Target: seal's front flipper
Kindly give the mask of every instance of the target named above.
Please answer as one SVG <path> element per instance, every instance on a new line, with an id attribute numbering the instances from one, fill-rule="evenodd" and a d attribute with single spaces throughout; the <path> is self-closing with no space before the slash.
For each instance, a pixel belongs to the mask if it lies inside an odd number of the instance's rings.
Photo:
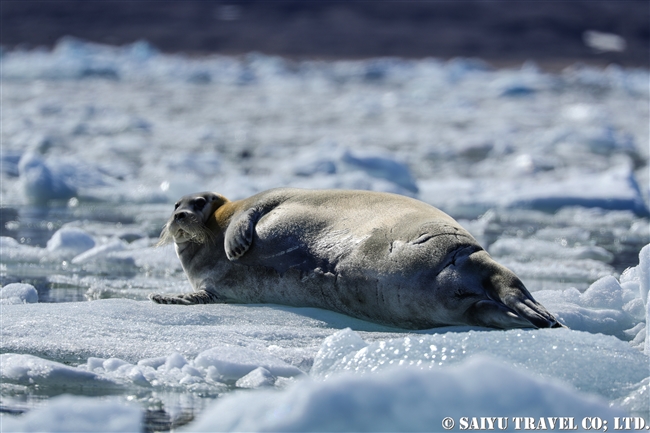
<path id="1" fill-rule="evenodd" d="M 480 326 L 505 329 L 520 328 L 538 328 L 533 323 L 502 304 L 498 302 L 490 300 L 483 300 L 477 302 L 470 307 L 467 312 L 467 319 L 469 323 Z"/>
<path id="2" fill-rule="evenodd" d="M 216 295 L 205 290 L 201 290 L 196 292 L 177 295 L 167 295 L 153 294 L 149 295 L 149 299 L 158 304 L 168 304 L 187 305 L 200 304 L 223 303 L 222 299 Z"/>
<path id="3" fill-rule="evenodd" d="M 239 259 L 250 247 L 252 243 L 255 224 L 259 218 L 259 212 L 254 209 L 248 209 L 233 219 L 226 230 L 224 242 L 225 251 L 228 259 L 232 261 Z"/>

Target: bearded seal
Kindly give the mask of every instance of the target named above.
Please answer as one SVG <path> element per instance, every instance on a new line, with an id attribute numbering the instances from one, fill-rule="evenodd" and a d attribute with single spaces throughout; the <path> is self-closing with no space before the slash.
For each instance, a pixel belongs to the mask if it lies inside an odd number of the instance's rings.
<path id="1" fill-rule="evenodd" d="M 494 261 L 472 236 L 447 214 L 418 200 L 394 194 L 367 191 L 315 190 L 280 188 L 263 192 L 243 200 L 231 201 L 216 193 L 206 192 L 185 196 L 178 201 L 161 234 L 160 246 L 173 241 L 184 270 L 195 292 L 177 295 L 152 294 L 149 299 L 162 304 L 240 303 L 270 303 L 301 307 L 316 307 L 331 310 L 376 323 L 408 329 L 423 329 L 449 325 L 470 325 L 505 329 L 563 327 L 541 304 L 536 302 L 518 277 L 508 269 Z"/>

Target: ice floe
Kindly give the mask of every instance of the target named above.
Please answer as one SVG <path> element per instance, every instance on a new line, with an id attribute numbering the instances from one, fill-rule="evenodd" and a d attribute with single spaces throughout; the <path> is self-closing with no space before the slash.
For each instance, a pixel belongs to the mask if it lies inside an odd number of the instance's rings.
<path id="1" fill-rule="evenodd" d="M 603 418 L 611 419 L 624 413 L 608 406 L 604 401 L 583 395 L 564 385 L 554 381 L 550 383 L 515 369 L 508 368 L 488 357 L 477 357 L 451 368 L 422 371 L 407 368 L 401 369 L 393 368 L 371 375 L 342 374 L 328 381 L 311 381 L 294 385 L 281 395 L 271 391 L 262 391 L 253 395 L 239 394 L 223 400 L 207 408 L 198 419 L 187 427 L 185 431 L 441 431 L 443 418 L 450 417 L 458 423 L 465 416 L 467 423 L 471 422 L 467 414 L 478 417 L 488 417 L 495 413 L 509 413 L 501 426 L 515 432 L 517 421 L 523 427 L 523 419 L 516 421 L 516 417 L 548 417 L 569 415 L 581 419 L 596 412 Z M 504 387 L 505 382 L 513 385 Z"/>

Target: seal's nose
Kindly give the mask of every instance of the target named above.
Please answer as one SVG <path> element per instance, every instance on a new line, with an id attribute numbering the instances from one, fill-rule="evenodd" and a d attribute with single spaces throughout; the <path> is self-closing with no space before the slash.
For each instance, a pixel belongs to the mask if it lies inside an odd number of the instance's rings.
<path id="1" fill-rule="evenodd" d="M 182 211 L 175 213 L 174 218 L 177 221 L 183 220 L 187 215 L 187 212 L 183 211 Z"/>

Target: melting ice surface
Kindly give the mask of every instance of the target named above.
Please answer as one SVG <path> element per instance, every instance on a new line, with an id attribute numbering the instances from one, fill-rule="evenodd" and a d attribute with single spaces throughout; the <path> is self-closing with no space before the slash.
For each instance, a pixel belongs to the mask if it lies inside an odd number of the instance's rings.
<path id="1" fill-rule="evenodd" d="M 0 264 L 0 419 L 3 431 L 267 430 L 272 431 L 440 431 L 443 417 L 508 417 L 514 430 L 513 417 L 574 417 L 578 428 L 583 417 L 612 418 L 633 415 L 650 422 L 649 308 L 650 253 L 648 149 L 649 72 L 643 69 L 572 67 L 557 74 L 544 73 L 531 64 L 512 70 L 493 70 L 481 61 L 373 59 L 362 61 L 294 61 L 260 55 L 194 58 L 161 54 L 144 42 L 124 47 L 106 47 L 66 38 L 52 51 L 14 51 L 2 53 L 2 115 Z M 177 293 L 191 290 L 171 247 L 153 247 L 173 202 L 184 193 L 213 189 L 234 200 L 274 186 L 371 189 L 406 194 L 433 204 L 460 220 L 498 261 L 515 270 L 538 300 L 571 329 L 499 331 L 459 327 L 410 332 L 380 326 L 322 310 L 271 305 L 156 306 L 145 298 L 151 292 Z"/>

